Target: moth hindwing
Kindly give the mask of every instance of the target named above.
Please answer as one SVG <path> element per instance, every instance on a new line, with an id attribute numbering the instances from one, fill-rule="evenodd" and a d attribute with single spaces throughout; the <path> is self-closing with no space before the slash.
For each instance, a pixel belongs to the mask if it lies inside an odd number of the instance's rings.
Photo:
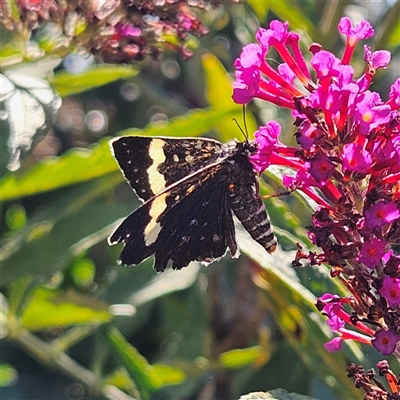
<path id="1" fill-rule="evenodd" d="M 110 245 L 124 242 L 124 248 L 119 258 L 122 263 L 128 265 L 136 265 L 153 254 L 155 258 L 154 267 L 156 271 L 164 271 L 171 259 L 174 270 L 187 266 L 192 261 L 200 261 L 206 264 L 223 257 L 229 248 L 233 258 L 238 256 L 232 212 L 236 215 L 250 235 L 269 252 L 275 251 L 276 243 L 264 205 L 258 194 L 257 176 L 248 157 L 256 151 L 256 143 L 247 141 L 242 143 L 234 141 L 223 144 L 215 140 L 202 138 L 184 138 L 140 137 L 118 137 L 110 141 L 112 150 L 126 179 L 141 200 L 143 204 L 123 221 L 109 238 Z"/>

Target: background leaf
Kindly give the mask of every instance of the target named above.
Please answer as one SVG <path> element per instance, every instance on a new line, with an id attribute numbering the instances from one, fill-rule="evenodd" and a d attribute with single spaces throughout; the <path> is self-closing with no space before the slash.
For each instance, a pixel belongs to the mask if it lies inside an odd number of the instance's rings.
<path id="1" fill-rule="evenodd" d="M 136 67 L 125 65 L 97 65 L 97 66 L 89 70 L 79 74 L 74 74 L 63 71 L 56 73 L 50 81 L 51 86 L 63 97 L 80 93 L 87 90 L 102 86 L 108 83 L 113 82 L 119 79 L 125 79 L 135 77 L 139 73 Z"/>

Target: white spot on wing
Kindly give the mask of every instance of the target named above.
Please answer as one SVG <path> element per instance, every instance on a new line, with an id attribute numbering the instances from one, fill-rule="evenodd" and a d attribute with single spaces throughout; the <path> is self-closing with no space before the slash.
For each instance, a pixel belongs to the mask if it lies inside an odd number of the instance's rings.
<path id="1" fill-rule="evenodd" d="M 166 182 L 163 175 L 158 171 L 157 167 L 165 161 L 165 157 L 163 149 L 165 142 L 160 139 L 154 139 L 150 142 L 149 151 L 149 155 L 153 162 L 147 171 L 149 182 L 150 187 L 153 193 L 156 194 L 162 191 L 166 186 Z"/>
<path id="2" fill-rule="evenodd" d="M 166 200 L 167 195 L 166 193 L 157 197 L 153 202 L 149 210 L 150 220 L 145 229 L 144 234 L 145 246 L 149 246 L 156 241 L 161 230 L 161 224 L 157 220 L 160 215 L 167 207 Z"/>

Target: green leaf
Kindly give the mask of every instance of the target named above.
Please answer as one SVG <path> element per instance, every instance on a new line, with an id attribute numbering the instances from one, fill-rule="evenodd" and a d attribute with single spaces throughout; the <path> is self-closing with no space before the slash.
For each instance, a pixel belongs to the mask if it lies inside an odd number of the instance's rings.
<path id="1" fill-rule="evenodd" d="M 109 385 L 113 385 L 126 392 L 130 395 L 135 399 L 140 398 L 140 395 L 134 382 L 129 375 L 125 369 L 121 367 L 116 369 L 112 374 L 105 379 L 104 384 Z"/>
<path id="2" fill-rule="evenodd" d="M 175 385 L 183 382 L 185 378 L 185 373 L 181 369 L 173 367 L 163 364 L 156 364 L 150 367 L 150 374 L 152 378 L 156 383 L 158 388 L 169 385 Z"/>
<path id="3" fill-rule="evenodd" d="M 397 23 L 396 24 L 388 36 L 388 40 L 387 42 L 391 47 L 395 48 L 400 46 L 400 23 L 397 19 Z"/>
<path id="4" fill-rule="evenodd" d="M 0 387 L 12 386 L 16 381 L 17 379 L 17 373 L 16 371 L 11 365 L 7 364 L 0 364 Z"/>
<path id="5" fill-rule="evenodd" d="M 122 364 L 126 369 L 138 388 L 143 397 L 148 397 L 149 393 L 155 391 L 158 385 L 150 371 L 151 367 L 147 361 L 133 346 L 129 344 L 119 331 L 115 328 L 112 328 L 107 331 L 107 336 L 111 345 Z"/>
<path id="6" fill-rule="evenodd" d="M 246 2 L 250 5 L 253 10 L 259 21 L 264 21 L 267 15 L 269 10 L 269 6 L 270 2 L 261 1 L 257 0 L 247 0 Z"/>
<path id="7" fill-rule="evenodd" d="M 212 53 L 208 53 L 202 56 L 202 63 L 205 74 L 207 102 L 214 107 L 236 107 L 238 112 L 241 112 L 242 107 L 234 103 L 231 97 L 233 90 L 232 84 L 234 82 L 217 58 Z"/>
<path id="8" fill-rule="evenodd" d="M 108 322 L 111 318 L 111 314 L 109 313 L 105 304 L 102 304 L 88 296 L 70 294 L 67 301 L 62 300 L 64 296 L 61 291 L 43 288 L 37 288 L 32 294 L 26 307 L 21 317 L 22 327 L 28 330 L 33 331 L 53 327 L 62 327 L 79 324 L 96 324 Z M 79 305 L 86 302 L 87 306 Z"/>
<path id="9" fill-rule="evenodd" d="M 162 364 L 158 364 L 151 366 L 145 358 L 132 346 L 126 340 L 116 328 L 112 328 L 107 331 L 107 336 L 112 346 L 116 352 L 119 358 L 138 388 L 142 396 L 146 397 L 152 392 L 166 385 L 174 385 L 182 382 L 185 378 L 184 372 L 180 369 Z"/>
<path id="10" fill-rule="evenodd" d="M 55 159 L 43 161 L 24 173 L 9 173 L 0 182 L 0 201 L 8 200 L 31 195 L 51 190 L 97 178 L 118 170 L 118 166 L 111 154 L 107 138 L 103 139 L 90 150 L 74 149 Z M 152 124 L 142 130 L 134 129 L 119 132 L 119 135 L 169 136 L 188 136 L 189 131 L 191 136 L 197 136 L 206 132 L 211 129 L 224 118 L 231 118 L 236 115 L 237 109 L 233 105 L 229 108 L 220 108 L 191 111 L 185 116 L 172 119 L 169 123 Z M 120 181 L 123 175 L 118 174 Z"/>
<path id="11" fill-rule="evenodd" d="M 0 257 L 2 261 L 0 268 L 1 280 L 4 285 L 17 278 L 26 275 L 50 276 L 69 265 L 80 254 L 97 243 L 106 239 L 112 228 L 111 224 L 129 212 L 129 205 L 115 205 L 111 207 L 104 195 L 121 179 L 118 175 L 117 180 L 103 179 L 77 186 L 64 191 L 54 198 L 48 207 L 33 215 L 31 219 L 23 229 L 8 236 L 0 249 Z"/>
<path id="12" fill-rule="evenodd" d="M 110 152 L 108 144 L 108 140 L 103 140 L 94 146 L 92 150 L 78 149 L 71 150 L 59 158 L 44 161 L 38 164 L 25 173 L 19 174 L 8 174 L 0 183 L 1 200 L 9 200 L 15 198 L 27 196 L 73 184 L 85 181 L 102 176 L 118 169 L 117 165 Z"/>
<path id="13" fill-rule="evenodd" d="M 10 283 L 8 297 L 8 317 L 16 317 L 21 314 L 22 308 L 25 303 L 26 298 L 31 290 L 34 286 L 34 280 L 30 275 L 26 275 L 19 278 L 20 279 L 15 279 Z"/>
<path id="14" fill-rule="evenodd" d="M 220 355 L 219 359 L 221 364 L 226 368 L 232 369 L 236 369 L 241 368 L 253 364 L 264 354 L 264 349 L 260 346 L 253 346 L 253 347 L 242 349 L 236 349 L 225 352 Z"/>
<path id="15" fill-rule="evenodd" d="M 138 73 L 138 69 L 128 65 L 99 65 L 94 68 L 79 74 L 74 74 L 64 71 L 56 73 L 53 79 L 50 80 L 51 86 L 63 97 L 83 92 L 84 91 L 95 88 L 120 79 L 125 79 L 135 77 Z"/>

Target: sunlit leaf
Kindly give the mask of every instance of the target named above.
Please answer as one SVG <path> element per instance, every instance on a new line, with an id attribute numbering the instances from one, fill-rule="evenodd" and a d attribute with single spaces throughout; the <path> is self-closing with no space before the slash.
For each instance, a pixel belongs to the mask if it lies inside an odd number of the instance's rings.
<path id="1" fill-rule="evenodd" d="M 264 351 L 261 346 L 253 346 L 253 347 L 241 349 L 236 349 L 225 352 L 220 355 L 219 359 L 221 364 L 226 368 L 234 369 L 241 368 L 254 363 L 260 358 Z"/>
<path id="2" fill-rule="evenodd" d="M 18 230 L 24 227 L 27 221 L 26 213 L 25 209 L 22 205 L 18 204 L 12 204 L 7 208 L 5 216 L 5 221 L 10 230 Z"/>
<path id="3" fill-rule="evenodd" d="M 43 277 L 48 277 L 70 265 L 74 258 L 100 241 L 105 241 L 112 229 L 111 224 L 129 212 L 129 207 L 123 204 L 110 206 L 103 197 L 105 193 L 109 192 L 119 180 L 119 175 L 117 180 L 108 179 L 90 182 L 84 185 L 71 188 L 58 197 L 45 209 L 40 212 L 32 221 L 28 222 L 24 228 L 9 235 L 0 248 L 0 257 L 2 261 L 0 268 L 2 283 L 6 284 L 24 275 L 37 275 Z"/>
<path id="4" fill-rule="evenodd" d="M 149 393 L 164 386 L 177 384 L 183 381 L 185 377 L 185 375 L 182 370 L 163 364 L 158 364 L 151 366 L 143 356 L 131 345 L 125 339 L 115 327 L 108 330 L 108 338 L 112 346 L 116 352 L 119 358 L 138 388 L 142 395 L 142 396 L 147 397 Z"/>
<path id="5" fill-rule="evenodd" d="M 397 23 L 394 28 L 390 33 L 387 38 L 388 40 L 388 44 L 392 47 L 399 47 L 400 45 L 400 23 L 398 19 L 397 18 Z"/>
<path id="6" fill-rule="evenodd" d="M 127 65 L 99 65 L 94 68 L 79 74 L 74 74 L 64 71 L 56 73 L 54 77 L 50 81 L 51 86 L 63 97 L 78 93 L 101 86 L 119 79 L 125 79 L 135 77 L 139 72 L 137 68 Z"/>
<path id="7" fill-rule="evenodd" d="M 156 364 L 150 367 L 150 374 L 156 383 L 159 388 L 169 385 L 173 385 L 181 383 L 185 378 L 185 373 L 180 369 L 163 364 Z"/>
<path id="8" fill-rule="evenodd" d="M 82 295 L 74 299 L 74 296 L 70 296 L 70 302 L 63 301 L 60 296 L 61 292 L 54 290 L 42 288 L 38 288 L 32 294 L 21 318 L 22 326 L 28 330 L 34 331 L 52 327 L 67 326 L 79 324 L 95 324 L 107 322 L 112 318 L 105 304 L 103 310 L 82 306 L 73 301 L 78 300 L 82 303 Z M 88 296 L 86 299 L 87 305 L 94 304 L 98 307 L 99 302 L 94 303 L 94 299 Z"/>
<path id="9" fill-rule="evenodd" d="M 148 397 L 149 393 L 155 390 L 158 385 L 150 371 L 151 367 L 145 358 L 131 345 L 127 341 L 116 328 L 112 328 L 107 331 L 107 336 L 112 347 L 116 353 L 122 364 L 126 369 L 138 388 L 143 397 Z"/>
<path id="10" fill-rule="evenodd" d="M 251 6 L 259 21 L 264 21 L 267 15 L 269 10 L 269 6 L 270 2 L 263 2 L 255 0 L 246 0 L 246 4 L 247 3 Z"/>
<path id="11" fill-rule="evenodd" d="M 134 398 L 139 398 L 140 395 L 134 382 L 127 372 L 125 368 L 120 367 L 115 370 L 112 374 L 105 379 L 104 383 L 108 385 L 112 385 L 117 387 L 122 390 L 128 393 Z"/>

